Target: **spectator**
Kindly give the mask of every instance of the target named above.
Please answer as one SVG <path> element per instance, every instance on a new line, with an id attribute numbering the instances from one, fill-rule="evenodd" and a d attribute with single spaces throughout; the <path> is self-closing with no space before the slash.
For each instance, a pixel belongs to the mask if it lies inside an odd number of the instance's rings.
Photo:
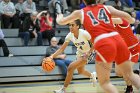
<path id="1" fill-rule="evenodd" d="M 56 12 L 59 13 L 63 13 L 63 12 L 67 14 L 71 13 L 68 11 L 68 6 L 66 0 L 48 0 L 48 4 L 49 10 L 51 13 L 54 13 L 54 9 L 56 9 Z M 63 8 L 62 9 L 62 7 L 63 7 Z M 63 9 L 64 9 L 64 10 L 63 11 Z"/>
<path id="2" fill-rule="evenodd" d="M 140 11 L 134 11 L 131 13 L 132 15 L 136 20 L 134 26 L 134 32 L 135 32 L 138 39 L 140 42 Z"/>
<path id="3" fill-rule="evenodd" d="M 68 66 L 72 61 L 66 59 L 66 54 L 62 54 L 58 55 L 55 59 L 54 57 L 54 61 L 56 64 L 57 65 L 61 68 L 62 72 L 62 73 L 64 77 L 65 78 L 67 74 L 67 68 Z M 51 40 L 51 44 L 46 50 L 46 57 L 47 57 L 56 52 L 59 48 L 58 44 L 57 46 L 58 41 L 56 37 L 53 37 Z"/>
<path id="4" fill-rule="evenodd" d="M 122 9 L 122 6 L 120 0 L 115 0 L 115 4 L 114 7 L 120 10 Z"/>
<path id="5" fill-rule="evenodd" d="M 34 0 L 26 0 L 25 2 L 24 0 L 23 7 L 24 18 L 27 17 L 29 17 L 32 12 L 32 11 L 36 11 L 36 6 L 35 2 L 32 1 Z"/>
<path id="6" fill-rule="evenodd" d="M 80 7 L 79 5 L 80 9 L 81 9 L 85 7 L 86 6 L 83 1 L 80 1 Z"/>
<path id="7" fill-rule="evenodd" d="M 52 27 L 53 20 L 51 16 L 50 15 L 49 11 L 44 11 L 40 12 L 37 16 L 37 17 L 40 21 L 40 32 L 37 33 L 41 35 L 38 35 L 41 37 L 39 37 L 41 41 L 42 39 L 43 38 L 47 38 L 50 46 L 50 42 L 51 38 L 55 36 L 55 32 L 53 28 Z M 41 44 L 43 43 L 41 42 L 40 42 Z"/>
<path id="8" fill-rule="evenodd" d="M 17 12 L 16 13 L 19 18 L 23 20 L 23 1 L 25 0 L 18 0 L 18 4 L 17 2 L 15 6 Z"/>
<path id="9" fill-rule="evenodd" d="M 70 3 L 72 7 L 72 10 L 79 9 L 79 7 L 81 0 L 70 0 Z"/>
<path id="10" fill-rule="evenodd" d="M 41 42 L 40 38 L 37 37 L 41 37 L 39 36 L 38 36 L 37 32 L 40 31 L 39 25 L 39 21 L 40 20 L 36 19 L 36 17 L 38 13 L 35 11 L 33 11 L 30 16 L 31 17 L 26 17 L 22 24 L 21 25 L 19 29 L 19 37 L 23 38 L 24 40 L 24 45 L 27 46 L 28 46 L 29 39 L 32 38 L 37 38 L 37 43 L 38 45 L 42 45 L 39 43 Z"/>
<path id="11" fill-rule="evenodd" d="M 9 57 L 13 56 L 12 52 L 11 54 L 10 52 L 6 44 L 6 43 L 3 38 L 4 38 L 4 35 L 1 29 L 0 30 L 0 48 L 1 46 L 3 50 L 4 56 Z"/>
<path id="12" fill-rule="evenodd" d="M 16 12 L 14 4 L 9 0 L 3 0 L 0 4 L 0 12 L 2 15 L 2 25 L 3 23 L 2 27 L 5 28 L 9 28 L 11 23 L 12 23 L 12 28 L 18 28 L 17 24 L 18 24 L 16 20 L 15 13 L 16 15 Z"/>

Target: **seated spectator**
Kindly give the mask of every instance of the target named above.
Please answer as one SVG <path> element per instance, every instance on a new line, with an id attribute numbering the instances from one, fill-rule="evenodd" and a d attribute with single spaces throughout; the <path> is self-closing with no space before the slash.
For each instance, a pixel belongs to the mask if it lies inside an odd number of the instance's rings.
<path id="1" fill-rule="evenodd" d="M 43 39 L 41 38 L 48 39 L 48 40 L 50 46 L 50 42 L 51 38 L 55 36 L 55 32 L 53 28 L 52 27 L 53 20 L 51 16 L 50 15 L 49 11 L 44 11 L 40 12 L 37 16 L 37 17 L 40 21 L 40 32 L 37 33 L 41 35 L 38 35 L 41 37 L 39 37 L 41 41 Z M 43 43 L 41 42 L 40 42 L 41 44 Z"/>
<path id="2" fill-rule="evenodd" d="M 61 54 L 59 55 L 55 58 L 54 59 L 55 64 L 59 66 L 61 68 L 62 72 L 62 73 L 64 77 L 65 78 L 67 74 L 67 68 L 68 66 L 72 61 L 66 59 L 66 54 Z M 58 42 L 58 41 L 56 37 L 53 37 L 51 40 L 51 44 L 46 50 L 46 57 L 48 57 L 52 54 L 56 52 L 59 48 L 58 44 L 57 46 Z"/>
<path id="3" fill-rule="evenodd" d="M 25 2 L 24 0 L 23 7 L 24 18 L 27 17 L 29 17 L 32 12 L 32 11 L 36 11 L 36 6 L 35 2 L 32 1 L 34 0 L 26 0 Z"/>
<path id="4" fill-rule="evenodd" d="M 22 24 L 21 25 L 19 29 L 19 37 L 23 38 L 24 40 L 24 45 L 27 46 L 28 46 L 28 41 L 29 43 L 30 38 L 37 38 L 37 43 L 38 45 L 42 45 L 39 43 L 41 42 L 40 38 L 37 37 L 41 37 L 39 36 L 38 36 L 37 32 L 40 31 L 39 22 L 39 21 L 40 20 L 36 19 L 38 12 L 34 11 L 33 11 L 30 16 L 31 17 L 26 17 Z"/>
<path id="5" fill-rule="evenodd" d="M 9 0 L 3 0 L 0 4 L 0 13 L 2 14 L 1 18 L 2 16 L 2 25 L 3 23 L 2 28 L 9 28 L 12 23 L 12 28 L 18 28 L 18 26 L 19 22 L 18 24 L 16 20 L 17 18 L 15 16 L 16 12 L 14 4 Z"/>
<path id="6" fill-rule="evenodd" d="M 16 14 L 18 17 L 19 20 L 20 18 L 19 23 L 22 19 L 23 20 L 24 17 L 23 14 L 24 16 L 23 11 L 23 1 L 25 0 L 18 0 L 18 4 L 17 2 L 15 6 L 16 10 Z"/>
<path id="7" fill-rule="evenodd" d="M 132 13 L 131 11 L 132 18 L 133 16 L 136 20 L 134 24 L 134 32 L 137 33 L 137 31 L 136 31 L 138 26 L 140 23 L 140 11 L 133 11 Z"/>
<path id="8" fill-rule="evenodd" d="M 80 7 L 79 6 L 81 2 L 81 0 L 69 0 L 72 8 L 72 10 L 79 9 Z"/>
<path id="9" fill-rule="evenodd" d="M 83 1 L 81 1 L 79 6 L 80 8 L 81 9 L 87 6 L 85 4 Z"/>
<path id="10" fill-rule="evenodd" d="M 120 0 L 115 0 L 115 4 L 114 7 L 120 10 L 122 10 L 122 6 Z"/>
<path id="11" fill-rule="evenodd" d="M 66 0 L 48 0 L 48 5 L 50 13 L 54 13 L 54 12 L 56 8 L 56 13 L 63 13 L 64 11 L 65 14 L 69 14 L 70 12 L 68 10 L 68 6 Z"/>
<path id="12" fill-rule="evenodd" d="M 2 47 L 4 55 L 4 56 L 9 57 L 13 56 L 12 52 L 11 54 L 10 52 L 5 41 L 4 40 L 4 35 L 1 29 L 0 30 L 0 47 Z"/>

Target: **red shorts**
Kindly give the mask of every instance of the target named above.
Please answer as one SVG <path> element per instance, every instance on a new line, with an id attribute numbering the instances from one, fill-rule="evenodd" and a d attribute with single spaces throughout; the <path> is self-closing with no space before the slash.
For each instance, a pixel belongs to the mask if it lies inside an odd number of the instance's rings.
<path id="1" fill-rule="evenodd" d="M 138 44 L 138 45 L 134 47 L 129 49 L 131 53 L 131 61 L 135 63 L 137 63 L 139 58 L 140 48 L 140 44 Z"/>
<path id="2" fill-rule="evenodd" d="M 127 46 L 123 39 L 122 38 L 118 33 L 117 35 L 116 35 L 109 37 L 98 40 L 94 45 L 95 50 L 97 54 L 96 59 L 97 61 L 101 61 L 109 63 L 114 61 L 117 63 L 115 64 L 120 64 L 124 62 L 125 61 L 129 60 L 130 58 L 130 51 L 129 51 Z"/>

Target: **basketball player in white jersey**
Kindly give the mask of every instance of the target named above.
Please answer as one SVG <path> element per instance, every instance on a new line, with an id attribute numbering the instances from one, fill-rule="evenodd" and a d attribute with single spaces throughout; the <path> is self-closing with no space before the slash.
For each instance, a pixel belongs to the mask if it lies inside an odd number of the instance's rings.
<path id="1" fill-rule="evenodd" d="M 57 57 L 57 55 L 63 52 L 68 45 L 71 40 L 77 48 L 76 57 L 77 59 L 68 66 L 68 70 L 67 75 L 65 80 L 64 85 L 60 90 L 55 90 L 54 93 L 65 93 L 65 88 L 68 87 L 69 84 L 72 79 L 74 70 L 76 69 L 78 70 L 78 74 L 81 74 L 86 76 L 90 78 L 91 78 L 91 79 L 94 85 L 96 82 L 96 74 L 95 72 L 91 73 L 86 70 L 85 69 L 85 65 L 87 64 L 87 60 L 91 53 L 92 53 L 93 49 L 93 47 L 91 43 L 90 42 L 91 37 L 89 33 L 86 31 L 82 29 L 79 29 L 81 25 L 80 20 L 75 20 L 75 21 L 69 24 L 69 27 L 70 31 L 67 36 L 66 35 L 65 41 L 61 47 L 56 52 L 49 57 L 53 58 Z"/>

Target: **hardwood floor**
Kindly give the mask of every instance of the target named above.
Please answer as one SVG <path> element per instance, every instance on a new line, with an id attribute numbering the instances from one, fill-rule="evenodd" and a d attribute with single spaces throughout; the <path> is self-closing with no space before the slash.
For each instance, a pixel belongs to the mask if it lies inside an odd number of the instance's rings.
<path id="1" fill-rule="evenodd" d="M 59 89 L 63 84 L 63 81 L 53 81 L 49 82 L 48 81 L 44 82 L 39 82 L 25 83 L 9 84 L 1 84 L 0 87 L 0 93 L 53 93 L 53 90 Z M 103 93 L 103 92 L 99 86 L 99 85 L 98 83 L 96 87 L 93 87 L 90 81 L 88 80 L 73 80 L 71 84 L 69 86 L 66 91 L 68 92 L 66 93 Z M 125 87 L 125 82 L 121 79 L 120 78 L 118 79 L 115 78 L 111 79 L 113 84 L 116 86 L 119 91 L 119 93 L 124 93 L 125 90 L 124 90 L 126 86 Z M 140 93 L 140 91 L 139 91 L 134 88 L 135 93 Z"/>

